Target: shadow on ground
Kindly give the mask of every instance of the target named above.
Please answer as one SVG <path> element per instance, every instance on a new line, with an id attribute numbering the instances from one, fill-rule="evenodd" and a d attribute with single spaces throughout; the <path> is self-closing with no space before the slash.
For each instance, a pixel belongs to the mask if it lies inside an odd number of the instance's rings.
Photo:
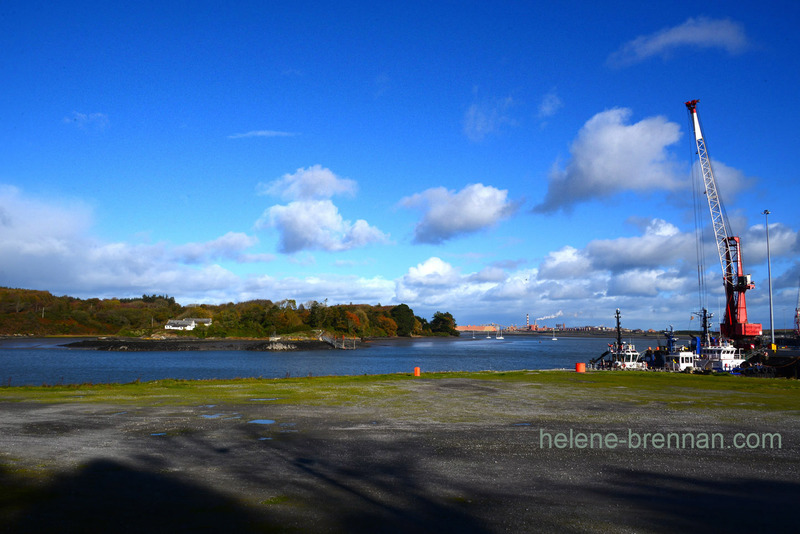
<path id="1" fill-rule="evenodd" d="M 223 440 L 193 433 L 144 440 L 114 460 L 95 460 L 45 482 L 24 471 L 0 470 L 0 528 L 3 532 L 114 533 L 171 532 L 384 532 L 388 533 L 591 532 L 790 531 L 796 521 L 800 484 L 791 478 L 764 474 L 764 464 L 733 465 L 732 455 L 708 456 L 689 452 L 659 459 L 659 467 L 630 464 L 632 456 L 616 451 L 596 453 L 526 449 L 527 434 L 516 431 L 501 432 L 480 438 L 470 431 L 389 433 L 386 429 L 275 434 L 263 441 L 260 431 L 241 427 Z M 782 458 L 790 473 L 797 469 L 792 458 Z"/>
<path id="2" fill-rule="evenodd" d="M 167 475 L 135 469 L 117 462 L 101 460 L 93 462 L 76 472 L 63 475 L 46 484 L 32 484 L 24 479 L 7 473 L 0 475 L 0 487 L 4 496 L 0 500 L 0 513 L 5 521 L 3 532 L 51 532 L 55 530 L 61 533 L 160 532 L 267 532 L 280 530 L 263 517 L 258 517 L 235 501 L 205 487 L 181 481 Z"/>

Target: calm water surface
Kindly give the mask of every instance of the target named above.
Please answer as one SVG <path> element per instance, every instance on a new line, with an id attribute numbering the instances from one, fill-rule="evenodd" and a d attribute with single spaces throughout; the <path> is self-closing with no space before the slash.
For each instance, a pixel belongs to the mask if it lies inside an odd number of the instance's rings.
<path id="1" fill-rule="evenodd" d="M 381 374 L 412 371 L 418 365 L 423 372 L 574 368 L 576 362 L 584 362 L 602 353 L 614 338 L 560 338 L 555 341 L 545 336 L 506 335 L 504 340 L 465 337 L 461 338 L 375 341 L 355 350 L 324 350 L 281 352 L 226 351 L 114 352 L 65 348 L 59 345 L 73 340 L 0 340 L 0 385 L 26 385 L 84 383 L 124 383 L 136 380 L 148 381 L 168 378 L 183 379 L 222 379 L 244 377 L 280 378 L 288 376 L 307 376 Z M 633 339 L 640 351 L 658 343 L 654 338 L 639 340 Z"/>

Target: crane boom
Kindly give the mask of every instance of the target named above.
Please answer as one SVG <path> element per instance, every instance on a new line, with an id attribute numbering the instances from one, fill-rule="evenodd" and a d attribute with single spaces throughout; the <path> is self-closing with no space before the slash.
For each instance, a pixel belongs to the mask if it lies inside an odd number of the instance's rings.
<path id="1" fill-rule="evenodd" d="M 724 319 L 720 326 L 722 335 L 735 341 L 751 341 L 762 334 L 762 324 L 748 323 L 745 291 L 754 288 L 749 274 L 745 276 L 742 262 L 739 237 L 731 235 L 719 195 L 704 137 L 700 125 L 696 107 L 698 100 L 692 100 L 685 103 L 692 120 L 697 150 L 717 248 L 721 266 L 726 297 L 726 309 Z"/>

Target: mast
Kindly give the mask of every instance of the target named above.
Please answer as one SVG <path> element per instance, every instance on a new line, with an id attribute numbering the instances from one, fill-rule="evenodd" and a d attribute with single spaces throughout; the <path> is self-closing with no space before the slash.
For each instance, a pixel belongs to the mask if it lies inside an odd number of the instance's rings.
<path id="1" fill-rule="evenodd" d="M 795 312 L 795 334 L 800 337 L 800 287 L 798 290 L 798 299 L 797 306 Z"/>
<path id="2" fill-rule="evenodd" d="M 708 202 L 713 230 L 723 276 L 723 281 L 726 297 L 726 310 L 719 330 L 723 336 L 736 341 L 749 342 L 762 334 L 761 324 L 748 323 L 745 292 L 755 287 L 749 274 L 745 275 L 741 255 L 739 237 L 731 235 L 713 173 L 704 137 L 700 125 L 696 107 L 699 100 L 692 100 L 685 103 L 691 117 L 705 192 Z"/>

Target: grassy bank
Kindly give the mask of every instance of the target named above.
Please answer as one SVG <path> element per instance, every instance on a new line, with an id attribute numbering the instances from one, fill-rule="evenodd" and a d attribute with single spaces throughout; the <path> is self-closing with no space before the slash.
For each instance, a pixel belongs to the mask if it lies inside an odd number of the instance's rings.
<path id="1" fill-rule="evenodd" d="M 163 380 L 122 384 L 96 384 L 6 387 L 0 388 L 0 402 L 81 403 L 133 404 L 175 406 L 217 403 L 256 404 L 269 397 L 276 404 L 337 405 L 392 401 L 401 404 L 406 401 L 421 402 L 410 383 L 436 380 L 453 380 L 459 383 L 478 385 L 482 383 L 503 390 L 504 383 L 513 389 L 537 387 L 537 396 L 554 401 L 586 400 L 591 399 L 642 406 L 652 405 L 680 409 L 708 407 L 755 410 L 800 410 L 800 382 L 786 379 L 758 379 L 718 375 L 693 375 L 645 372 L 590 372 L 583 374 L 566 371 L 516 371 L 512 372 L 469 372 L 425 373 L 419 378 L 404 374 L 276 379 L 194 380 Z"/>

